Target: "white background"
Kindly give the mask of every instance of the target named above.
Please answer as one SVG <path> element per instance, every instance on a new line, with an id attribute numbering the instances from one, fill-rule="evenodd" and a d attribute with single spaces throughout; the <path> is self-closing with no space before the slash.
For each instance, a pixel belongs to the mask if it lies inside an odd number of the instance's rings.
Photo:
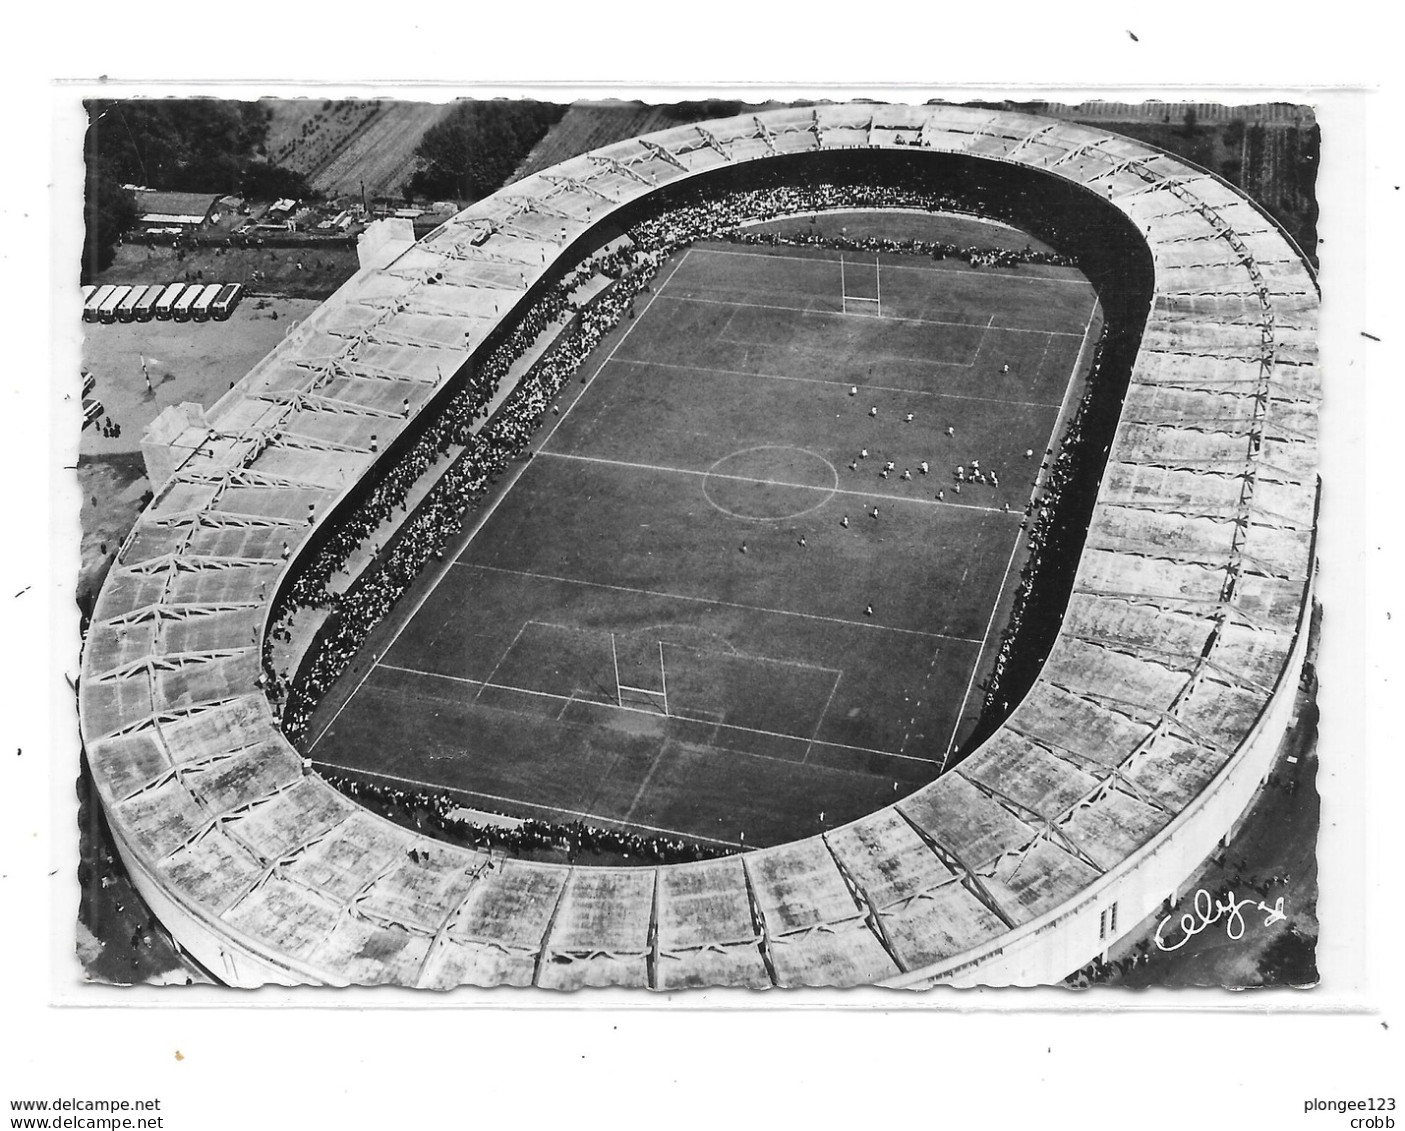
<path id="1" fill-rule="evenodd" d="M 161 1098 L 167 1129 L 489 1126 L 497 1122 L 674 1126 L 910 1123 L 913 1127 L 1019 1127 L 1045 1120 L 1094 1128 L 1163 1123 L 1211 1128 L 1287 1123 L 1346 1128 L 1348 1116 L 1302 1113 L 1304 1099 L 1396 1095 L 1404 1107 L 1399 893 L 1400 688 L 1400 405 L 1398 249 L 1405 235 L 1399 35 L 1389 21 L 1341 4 L 1311 12 L 1184 5 L 897 6 L 611 5 L 482 5 L 181 7 L 39 5 L 5 16 L 3 51 L 5 177 L 0 178 L 0 318 L 7 347 L 0 379 L 6 543 L 0 559 L 4 734 L 0 736 L 0 1129 L 15 1098 Z M 1312 102 L 1323 126 L 1321 250 L 1325 359 L 1321 792 L 1321 986 L 1309 992 L 1088 992 L 706 994 L 674 999 L 633 994 L 319 992 L 189 993 L 83 987 L 73 956 L 76 729 L 64 672 L 76 673 L 73 585 L 78 505 L 72 474 L 78 425 L 72 284 L 79 266 L 82 96 L 193 92 L 246 97 L 265 95 L 449 97 L 459 93 L 676 99 L 692 97 L 1082 98 Z"/>

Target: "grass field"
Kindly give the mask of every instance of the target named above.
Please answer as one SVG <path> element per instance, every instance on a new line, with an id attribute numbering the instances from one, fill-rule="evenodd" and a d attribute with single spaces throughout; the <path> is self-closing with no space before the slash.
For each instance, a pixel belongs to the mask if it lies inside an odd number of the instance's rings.
<path id="1" fill-rule="evenodd" d="M 1000 630 L 994 612 L 1020 564 L 1020 519 L 1042 456 L 1087 359 L 1096 306 L 1090 285 L 1073 269 L 973 270 L 956 261 L 713 244 L 692 247 L 669 265 L 625 332 L 603 343 L 514 480 L 491 504 L 474 536 L 375 651 L 375 662 L 348 673 L 311 723 L 314 761 L 450 790 L 484 808 L 750 845 L 781 842 L 850 820 L 929 782 L 979 706 L 978 662 Z M 977 461 L 1000 481 L 956 489 L 954 468 Z"/>

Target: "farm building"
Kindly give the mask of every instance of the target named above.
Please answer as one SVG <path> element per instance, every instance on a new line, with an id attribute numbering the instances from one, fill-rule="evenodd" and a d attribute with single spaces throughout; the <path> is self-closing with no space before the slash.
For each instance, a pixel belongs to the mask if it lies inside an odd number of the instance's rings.
<path id="1" fill-rule="evenodd" d="M 220 220 L 219 206 L 223 196 L 213 194 L 136 190 L 135 195 L 139 215 L 138 222 L 144 228 L 175 227 L 197 231 Z"/>

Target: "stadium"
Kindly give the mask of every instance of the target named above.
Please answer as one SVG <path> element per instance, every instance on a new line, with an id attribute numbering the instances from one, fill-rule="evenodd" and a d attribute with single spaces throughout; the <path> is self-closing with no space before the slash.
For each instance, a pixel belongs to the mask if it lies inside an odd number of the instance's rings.
<path id="1" fill-rule="evenodd" d="M 134 883 L 181 946 L 225 984 L 602 987 L 1031 985 L 1060 981 L 1168 901 L 1235 827 L 1267 773 L 1294 705 L 1312 603 L 1317 509 L 1317 282 L 1301 251 L 1253 202 L 1214 176 L 1152 147 L 1079 124 L 973 107 L 848 104 L 781 109 L 667 130 L 602 148 L 511 184 L 414 243 L 393 236 L 363 250 L 363 269 L 217 403 L 148 441 L 165 479 L 121 550 L 93 611 L 78 696 L 84 748 L 113 836 Z M 565 865 L 432 836 L 378 811 L 388 795 L 425 789 L 541 823 L 588 820 L 629 863 Z M 939 211 L 1005 230 L 1018 271 L 947 269 L 919 220 Z"/>

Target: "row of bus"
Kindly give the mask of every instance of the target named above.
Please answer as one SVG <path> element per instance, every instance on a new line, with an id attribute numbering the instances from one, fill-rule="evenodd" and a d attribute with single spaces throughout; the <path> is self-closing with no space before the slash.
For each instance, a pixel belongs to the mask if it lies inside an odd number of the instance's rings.
<path id="1" fill-rule="evenodd" d="M 83 320 L 90 322 L 125 322 L 173 319 L 177 321 L 227 319 L 243 297 L 243 284 L 205 284 L 169 283 L 171 284 L 83 286 Z"/>

